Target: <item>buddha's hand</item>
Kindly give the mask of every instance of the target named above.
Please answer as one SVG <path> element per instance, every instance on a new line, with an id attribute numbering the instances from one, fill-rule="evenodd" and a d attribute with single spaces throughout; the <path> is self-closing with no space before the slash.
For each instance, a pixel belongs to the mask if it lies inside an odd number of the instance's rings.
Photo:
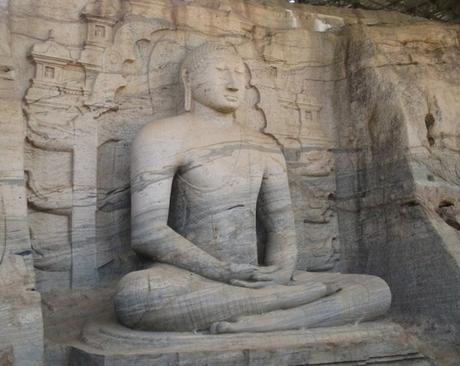
<path id="1" fill-rule="evenodd" d="M 269 273 L 256 273 L 252 276 L 251 280 L 259 282 L 270 282 L 278 284 L 285 285 L 289 284 L 292 278 L 293 272 L 292 268 L 282 268 L 278 267 L 277 270 Z M 274 267 L 273 265 L 269 267 Z"/>
<path id="2" fill-rule="evenodd" d="M 248 264 L 228 263 L 227 266 L 227 279 L 229 283 L 234 284 L 233 281 L 258 281 L 254 279 L 260 275 L 270 274 L 278 271 L 279 267 L 277 266 L 264 266 L 266 267 L 252 265 Z"/>
<path id="3" fill-rule="evenodd" d="M 276 285 L 287 285 L 291 280 L 292 274 L 292 270 L 288 269 L 284 269 L 277 266 L 269 266 L 265 267 L 261 266 L 252 266 L 256 268 L 252 270 L 253 271 L 248 270 L 243 273 L 251 275 L 244 277 L 246 278 L 235 278 L 230 281 L 231 284 L 238 286 L 252 288 L 262 288 L 271 286 Z"/>

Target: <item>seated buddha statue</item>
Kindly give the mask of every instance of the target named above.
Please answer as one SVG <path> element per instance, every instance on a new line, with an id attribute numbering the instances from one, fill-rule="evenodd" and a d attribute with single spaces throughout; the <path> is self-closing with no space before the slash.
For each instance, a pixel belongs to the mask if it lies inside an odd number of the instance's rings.
<path id="1" fill-rule="evenodd" d="M 132 144 L 131 167 L 131 185 L 132 249 L 152 261 L 148 268 L 130 273 L 121 279 L 114 301 L 116 317 L 122 324 L 133 329 L 156 331 L 206 331 L 214 333 L 259 332 L 339 325 L 372 319 L 385 313 L 391 304 L 391 293 L 386 283 L 381 278 L 361 274 L 315 273 L 296 271 L 297 245 L 285 158 L 274 139 L 260 132 L 246 128 L 235 120 L 234 113 L 242 102 L 246 83 L 244 63 L 232 47 L 216 43 L 206 43 L 188 53 L 181 67 L 181 76 L 185 92 L 185 114 L 151 122 L 142 128 Z M 262 231 L 264 240 L 259 242 L 257 233 Z"/>

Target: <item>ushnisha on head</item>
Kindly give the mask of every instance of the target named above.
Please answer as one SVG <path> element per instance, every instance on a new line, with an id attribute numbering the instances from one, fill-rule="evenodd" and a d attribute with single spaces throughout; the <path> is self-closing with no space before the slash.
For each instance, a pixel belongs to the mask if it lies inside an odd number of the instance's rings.
<path id="1" fill-rule="evenodd" d="M 244 91 L 246 82 L 245 77 L 245 67 L 241 58 L 231 46 L 214 42 L 208 42 L 196 48 L 187 55 L 181 67 L 181 77 L 184 85 L 185 93 L 185 110 L 189 112 L 192 108 L 192 100 L 203 105 L 222 113 L 233 113 L 239 106 L 244 97 Z"/>

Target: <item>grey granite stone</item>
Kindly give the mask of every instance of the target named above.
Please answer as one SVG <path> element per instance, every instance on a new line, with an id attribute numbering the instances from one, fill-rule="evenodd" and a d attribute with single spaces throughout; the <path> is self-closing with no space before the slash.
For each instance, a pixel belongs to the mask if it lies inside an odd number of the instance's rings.
<path id="1" fill-rule="evenodd" d="M 245 129 L 273 137 L 286 162 L 297 243 L 297 269 L 376 275 L 388 282 L 393 295 L 392 319 L 402 320 L 408 328 L 423 326 L 425 341 L 443 343 L 440 352 L 424 346 L 423 353 L 432 354 L 438 364 L 457 366 L 460 335 L 458 299 L 460 295 L 458 156 L 459 25 L 438 23 L 394 13 L 288 4 L 285 0 L 216 1 L 122 0 L 1 0 L 0 7 L 0 363 L 37 366 L 41 364 L 44 342 L 50 366 L 61 366 L 68 361 L 68 345 L 77 338 L 85 321 L 112 312 L 111 296 L 119 279 L 129 272 L 148 269 L 143 259 L 131 250 L 130 151 L 136 134 L 151 121 L 170 118 L 184 113 L 184 90 L 178 72 L 187 52 L 208 41 L 230 42 L 244 61 L 245 97 L 234 117 Z M 259 252 L 266 233 L 258 227 Z"/>
<path id="2" fill-rule="evenodd" d="M 292 366 L 297 365 L 390 365 L 430 366 L 434 364 L 419 352 L 417 341 L 408 336 L 401 327 L 390 322 L 371 322 L 352 326 L 323 328 L 318 329 L 274 332 L 259 334 L 219 335 L 176 333 L 156 333 L 130 330 L 112 322 L 96 322 L 85 328 L 83 335 L 84 343 L 74 345 L 71 351 L 72 357 L 71 366 L 96 365 L 112 366 L 151 365 L 192 365 L 196 366 L 207 365 L 257 366 L 262 365 Z"/>

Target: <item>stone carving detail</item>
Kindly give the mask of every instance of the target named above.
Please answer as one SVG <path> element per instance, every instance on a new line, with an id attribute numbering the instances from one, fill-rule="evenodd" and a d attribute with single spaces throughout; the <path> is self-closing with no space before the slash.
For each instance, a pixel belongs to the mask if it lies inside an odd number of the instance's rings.
<path id="1" fill-rule="evenodd" d="M 10 4 L 3 1 L 0 5 L 0 153 L 0 315 L 0 365 L 40 366 L 44 351 L 43 319 L 41 309 L 41 295 L 36 291 L 31 244 L 29 234 L 24 171 L 24 147 L 25 123 L 21 111 L 23 96 L 20 82 L 24 69 L 18 64 L 21 62 L 17 52 L 17 46 L 11 37 Z"/>
<path id="2" fill-rule="evenodd" d="M 242 136 L 227 131 L 222 160 L 216 145 L 203 166 L 180 170 L 172 181 L 170 207 L 154 211 L 167 214 L 170 226 L 212 256 L 244 266 L 251 262 L 248 271 L 264 271 L 270 262 L 264 255 L 272 232 L 254 201 L 241 198 L 247 193 L 252 198 L 265 189 L 250 185 L 250 193 L 239 189 L 247 176 L 256 181 L 267 154 L 273 154 L 287 175 L 293 216 L 283 222 L 296 237 L 296 282 L 281 300 L 310 294 L 299 290 L 305 280 L 327 292 L 334 282 L 343 290 L 309 303 L 310 308 L 330 309 L 335 300 L 357 289 L 350 282 L 364 279 L 334 274 L 339 271 L 380 275 L 391 285 L 395 315 L 406 312 L 443 317 L 455 324 L 458 268 L 459 218 L 458 107 L 458 31 L 455 25 L 436 24 L 393 14 L 291 5 L 286 1 L 259 1 L 81 0 L 57 1 L 6 0 L 0 3 L 0 147 L 2 154 L 0 161 L 0 244 L 0 288 L 10 291 L 1 301 L 0 318 L 0 358 L 33 366 L 30 336 L 43 346 L 40 324 L 45 324 L 47 365 L 125 362 L 191 363 L 264 364 L 268 362 L 310 364 L 338 363 L 401 362 L 417 353 L 405 346 L 404 332 L 390 324 L 376 322 L 336 328 L 215 337 L 206 332 L 240 331 L 255 319 L 233 319 L 230 315 L 251 316 L 252 301 L 247 311 L 240 303 L 219 319 L 212 318 L 227 305 L 209 301 L 216 308 L 185 322 L 181 329 L 205 330 L 204 334 L 171 334 L 135 330 L 145 326 L 141 321 L 131 329 L 114 322 L 111 303 L 116 283 L 129 272 L 122 285 L 144 279 L 142 273 L 152 274 L 151 288 L 156 292 L 160 285 L 185 301 L 214 285 L 211 289 L 253 300 L 253 291 L 220 278 L 215 280 L 163 260 L 136 254 L 138 243 L 130 238 L 137 225 L 131 225 L 131 161 L 139 131 L 153 121 L 187 119 L 175 129 L 173 141 L 206 141 L 205 134 L 188 133 L 190 116 L 199 115 L 189 89 L 183 87 L 180 76 L 181 62 L 192 50 L 209 41 L 228 42 L 244 62 L 237 76 L 244 76 L 245 97 L 232 115 L 241 127 Z M 290 310 L 281 310 L 274 327 L 272 313 L 256 309 L 264 321 L 253 326 L 255 330 L 277 329 L 293 321 L 300 323 Z M 90 317 L 99 320 L 83 332 L 86 351 L 67 348 Z M 258 290 L 273 308 L 276 291 L 269 286 Z M 238 161 L 234 170 L 230 159 L 256 156 L 255 162 Z M 194 288 L 193 294 L 179 294 L 181 283 Z M 179 306 L 176 322 L 192 312 Z M 214 172 L 223 171 L 224 185 L 209 182 L 220 177 Z M 217 192 L 223 192 L 215 204 L 197 204 L 210 201 Z M 87 357 L 90 344 L 98 349 L 91 360 Z M 33 305 L 24 307 L 20 299 L 33 298 Z M 162 322 L 158 329 L 180 329 Z M 236 243 L 216 250 L 218 243 Z M 216 170 L 222 161 L 231 167 Z M 149 186 L 152 175 L 140 183 Z M 126 300 L 133 288 L 126 285 Z M 154 145 L 162 146 L 159 133 Z M 244 257 L 244 247 L 253 251 Z M 38 292 L 31 290 L 36 279 Z M 191 211 L 199 205 L 200 215 Z M 330 312 L 339 315 L 340 306 Z M 206 168 L 212 173 L 198 174 Z"/>
<path id="3" fill-rule="evenodd" d="M 46 42 L 34 45 L 30 54 L 36 65 L 36 74 L 26 95 L 27 140 L 30 144 L 28 168 L 29 207 L 34 211 L 31 222 L 31 235 L 35 256 L 35 264 L 39 272 L 39 286 L 43 289 L 72 286 L 86 286 L 96 281 L 95 246 L 95 166 L 97 150 L 97 137 L 95 133 L 94 118 L 105 109 L 113 108 L 113 94 L 107 98 L 108 88 L 102 83 L 95 83 L 91 93 L 91 78 L 86 77 L 92 70 L 88 63 L 73 57 L 69 49 L 54 40 L 53 32 L 51 30 L 49 38 Z M 62 171 L 55 171 L 54 184 L 41 182 L 42 176 L 37 176 L 36 170 L 54 166 Z M 100 35 L 101 30 L 94 25 L 95 21 L 89 25 L 87 45 L 101 46 L 93 37 Z M 99 14 L 97 20 L 103 22 L 104 14 Z M 87 15 L 96 8 L 86 7 Z M 42 225 L 47 225 L 50 231 L 41 230 Z M 109 37 L 102 43 L 107 46 Z M 95 105 L 92 111 L 86 106 Z M 103 96 L 104 103 L 99 103 Z M 69 228 L 70 236 L 65 228 Z M 120 84 L 113 84 L 115 88 Z"/>
<path id="4" fill-rule="evenodd" d="M 304 69 L 298 70 L 262 62 L 252 57 L 245 61 L 248 83 L 246 87 L 246 101 L 235 113 L 243 125 L 258 130 L 275 138 L 282 147 L 286 157 L 290 174 L 291 192 L 296 196 L 295 209 L 300 252 L 299 259 L 300 269 L 333 270 L 337 265 L 339 258 L 338 225 L 334 207 L 335 187 L 334 158 L 331 150 L 334 138 L 324 125 L 330 125 L 330 106 L 319 106 L 318 96 L 312 96 L 308 93 L 315 84 L 305 77 L 307 73 Z M 170 32 L 158 32 L 158 37 L 154 41 L 149 66 L 149 93 L 152 103 L 152 110 L 155 118 L 162 118 L 181 113 L 183 109 L 183 89 L 177 75 L 180 62 L 187 50 L 199 44 L 200 38 L 190 40 L 180 31 Z M 329 207 L 327 220 L 311 225 L 308 219 L 316 210 L 311 211 L 309 191 L 317 191 L 319 187 L 325 187 L 325 191 L 321 193 L 322 205 Z M 317 233 L 313 242 L 310 233 Z M 316 258 L 313 264 L 310 258 Z M 323 248 L 318 252 L 315 248 Z"/>
<path id="5" fill-rule="evenodd" d="M 34 45 L 31 51 L 31 55 L 36 64 L 36 71 L 34 80 L 32 85 L 37 88 L 49 89 L 54 86 L 56 89 L 64 87 L 64 67 L 73 61 L 69 49 L 64 46 L 57 43 L 54 38 L 54 34 L 52 30 L 50 30 L 49 37 L 46 42 Z"/>
<path id="6" fill-rule="evenodd" d="M 89 1 L 81 13 L 87 23 L 87 36 L 84 48 L 80 57 L 80 62 L 85 65 L 88 70 L 100 71 L 102 67 L 102 56 L 105 50 L 112 45 L 114 29 L 115 25 L 122 15 L 123 9 L 120 0 L 110 1 L 102 0 Z"/>
<path id="7" fill-rule="evenodd" d="M 335 270 L 340 260 L 340 245 L 338 239 L 338 225 L 334 202 L 335 192 L 335 159 L 331 150 L 334 146 L 334 140 L 327 128 L 330 106 L 321 106 L 315 93 L 316 83 L 308 78 L 308 74 L 317 75 L 308 69 L 292 69 L 286 65 L 262 63 L 251 61 L 249 65 L 251 72 L 251 84 L 256 87 L 260 95 L 257 105 L 263 112 L 266 121 L 261 131 L 274 137 L 282 148 L 287 161 L 299 243 L 299 268 L 314 270 Z M 269 52 L 264 47 L 263 52 Z M 317 61 L 307 60 L 312 63 Z M 327 67 L 323 68 L 327 73 Z"/>
<path id="8" fill-rule="evenodd" d="M 149 40 L 156 31 L 166 27 L 160 23 L 134 21 L 126 21 L 121 27 L 115 27 L 125 13 L 126 4 L 120 1 L 95 0 L 88 3 L 83 9 L 81 14 L 87 25 L 86 39 L 81 50 L 70 49 L 56 41 L 51 30 L 47 41 L 35 44 L 30 52 L 36 67 L 35 76 L 26 94 L 24 111 L 27 119 L 28 158 L 26 168 L 28 172 L 29 206 L 32 211 L 31 230 L 39 273 L 38 282 L 42 289 L 71 286 L 78 287 L 94 284 L 98 277 L 97 268 L 113 259 L 113 250 L 107 259 L 103 248 L 98 257 L 96 240 L 107 237 L 106 233 L 99 234 L 96 223 L 99 218 L 96 213 L 99 207 L 113 216 L 112 208 L 117 206 L 109 203 L 110 198 L 103 198 L 97 203 L 98 178 L 96 168 L 100 149 L 107 141 L 104 136 L 98 136 L 98 124 L 104 124 L 103 115 L 118 109 L 117 93 L 132 80 L 124 65 L 137 63 L 141 55 L 136 55 L 136 47 L 138 40 Z M 36 170 L 59 166 L 54 182 L 39 174 Z M 50 232 L 40 231 L 40 225 L 50 226 Z M 100 227 L 112 229 L 102 222 Z M 59 279 L 52 273 L 60 273 Z M 69 236 L 62 227 L 68 228 Z M 62 259 L 68 264 L 62 266 Z M 121 192 L 127 189 L 120 187 Z"/>
<path id="9" fill-rule="evenodd" d="M 122 279 L 115 300 L 115 310 L 119 321 L 130 328 L 161 331 L 179 331 L 208 330 L 212 333 L 261 332 L 317 326 L 329 326 L 373 318 L 386 312 L 391 302 L 391 294 L 385 282 L 379 278 L 365 275 L 318 274 L 295 271 L 297 260 L 296 236 L 285 160 L 276 141 L 262 134 L 245 128 L 234 121 L 233 113 L 244 99 L 245 71 L 242 59 L 228 46 L 216 43 L 205 43 L 189 53 L 181 65 L 180 74 L 183 83 L 186 113 L 147 124 L 137 135 L 132 147 L 131 186 L 132 247 L 137 253 L 157 262 L 148 269 L 130 273 Z M 262 247 L 257 249 L 256 220 L 261 223 L 265 236 Z"/>

